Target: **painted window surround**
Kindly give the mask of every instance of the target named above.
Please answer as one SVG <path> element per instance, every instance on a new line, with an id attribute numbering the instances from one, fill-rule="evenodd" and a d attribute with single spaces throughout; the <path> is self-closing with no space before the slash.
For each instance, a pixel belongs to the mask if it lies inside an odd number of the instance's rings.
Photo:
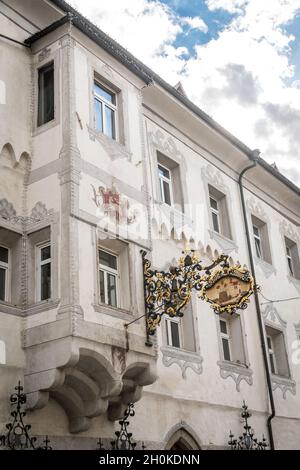
<path id="1" fill-rule="evenodd" d="M 246 362 L 243 364 L 237 362 L 227 361 L 223 360 L 223 349 L 221 332 L 220 327 L 220 318 L 217 314 L 215 317 L 216 323 L 217 334 L 217 338 L 220 360 L 216 363 L 219 367 L 220 371 L 220 375 L 223 379 L 232 378 L 236 385 L 236 389 L 239 393 L 240 389 L 240 384 L 242 380 L 246 381 L 249 385 L 253 385 L 253 371 L 250 366 L 246 337 L 244 319 L 242 315 L 239 316 L 240 321 L 241 333 L 241 337 L 244 357 Z"/>
<path id="2" fill-rule="evenodd" d="M 265 309 L 262 313 L 265 325 L 279 331 L 283 335 L 285 350 L 286 358 L 290 376 L 289 378 L 280 376 L 275 374 L 271 374 L 272 386 L 273 391 L 277 390 L 275 389 L 281 390 L 283 398 L 286 399 L 287 390 L 294 395 L 296 394 L 296 383 L 293 379 L 292 370 L 290 362 L 290 356 L 288 348 L 287 335 L 287 322 L 282 319 L 278 311 L 273 304 L 268 304 Z M 265 344 L 267 344 L 266 334 L 266 330 L 264 330 Z"/>
<path id="3" fill-rule="evenodd" d="M 192 314 L 192 326 L 194 335 L 195 347 L 195 351 L 191 351 L 181 348 L 170 347 L 167 342 L 167 335 L 165 322 L 163 320 L 161 329 L 162 341 L 161 351 L 162 355 L 162 362 L 165 367 L 169 367 L 174 364 L 177 364 L 181 370 L 182 377 L 186 379 L 186 372 L 189 367 L 192 371 L 199 375 L 203 373 L 203 359 L 201 355 L 197 319 L 197 315 L 196 315 L 198 304 L 197 300 L 193 295 L 190 303 L 189 310 L 186 314 Z"/>
<path id="4" fill-rule="evenodd" d="M 88 128 L 90 139 L 99 142 L 107 152 L 108 155 L 112 160 L 124 158 L 131 162 L 132 156 L 130 142 L 129 115 L 129 97 L 125 86 L 107 64 L 103 64 L 97 57 L 93 60 L 89 57 L 88 62 L 89 88 L 89 123 Z M 96 130 L 94 120 L 94 85 L 95 81 L 100 83 L 112 90 L 116 95 L 117 104 L 116 129 L 116 140 L 107 136 L 102 132 Z"/>
<path id="5" fill-rule="evenodd" d="M 59 49 L 54 50 L 49 46 L 38 52 L 33 58 L 33 85 L 34 89 L 33 93 L 34 97 L 34 110 L 32 114 L 32 133 L 34 137 L 60 124 L 61 117 L 60 114 L 60 98 L 61 92 L 60 69 L 60 59 L 61 55 Z M 40 126 L 37 125 L 38 119 L 38 107 L 39 87 L 38 80 L 39 70 L 52 61 L 54 65 L 54 119 Z"/>
<path id="6" fill-rule="evenodd" d="M 208 164 L 202 168 L 201 173 L 204 186 L 206 203 L 209 228 L 208 231 L 210 238 L 214 240 L 221 249 L 224 254 L 231 254 L 233 251 L 238 252 L 238 246 L 236 240 L 234 225 L 232 222 L 234 220 L 233 215 L 233 209 L 231 192 L 224 181 L 223 176 L 219 170 Z M 228 216 L 231 235 L 231 238 L 226 237 L 221 233 L 215 232 L 211 215 L 210 196 L 209 185 L 213 188 L 224 195 L 226 199 L 226 209 Z"/>

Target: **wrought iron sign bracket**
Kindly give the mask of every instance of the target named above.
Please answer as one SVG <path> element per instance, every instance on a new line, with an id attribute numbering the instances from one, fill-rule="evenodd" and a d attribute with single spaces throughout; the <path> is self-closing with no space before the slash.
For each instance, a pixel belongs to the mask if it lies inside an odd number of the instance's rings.
<path id="1" fill-rule="evenodd" d="M 228 313 L 233 314 L 239 309 L 246 309 L 250 298 L 256 288 L 253 278 L 248 269 L 238 264 L 230 267 L 227 255 L 222 254 L 209 265 L 203 266 L 194 251 L 183 252 L 184 256 L 180 258 L 177 266 L 171 266 L 169 271 L 160 271 L 151 269 L 151 263 L 146 257 L 147 252 L 141 250 L 143 264 L 147 340 L 146 345 L 151 345 L 150 336 L 154 334 L 161 321 L 161 317 L 165 314 L 171 317 L 183 317 L 185 308 L 189 303 L 193 291 L 198 292 L 199 297 L 210 304 L 216 314 Z"/>

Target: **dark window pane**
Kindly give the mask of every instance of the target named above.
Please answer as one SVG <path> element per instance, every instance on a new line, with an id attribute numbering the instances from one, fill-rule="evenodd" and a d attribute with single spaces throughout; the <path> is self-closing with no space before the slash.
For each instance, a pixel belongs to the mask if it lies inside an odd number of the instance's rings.
<path id="1" fill-rule="evenodd" d="M 101 102 L 96 99 L 95 100 L 95 126 L 97 131 L 103 132 L 103 107 Z"/>
<path id="2" fill-rule="evenodd" d="M 261 246 L 260 240 L 256 238 L 255 239 L 256 254 L 259 259 L 260 258 L 262 257 Z"/>
<path id="3" fill-rule="evenodd" d="M 270 349 L 272 349 L 271 341 L 270 337 L 267 337 L 267 342 L 269 350 Z"/>
<path id="4" fill-rule="evenodd" d="M 227 334 L 227 325 L 225 321 L 221 320 L 220 321 L 220 328 L 222 333 Z"/>
<path id="5" fill-rule="evenodd" d="M 0 268 L 0 299 L 1 301 L 5 301 L 7 299 L 5 299 L 6 281 L 6 270 L 2 268 Z"/>
<path id="6" fill-rule="evenodd" d="M 117 301 L 116 282 L 116 276 L 115 276 L 111 274 L 107 273 L 107 280 L 108 300 L 108 304 L 115 307 L 117 306 Z"/>
<path id="7" fill-rule="evenodd" d="M 100 299 L 101 303 L 105 303 L 105 290 L 104 277 L 104 273 L 101 269 L 100 271 Z"/>
<path id="8" fill-rule="evenodd" d="M 217 210 L 218 210 L 218 204 L 216 200 L 211 197 L 210 198 L 210 205 L 212 209 Z"/>
<path id="9" fill-rule="evenodd" d="M 293 277 L 294 274 L 292 260 L 289 256 L 288 259 L 288 264 L 290 273 Z"/>
<path id="10" fill-rule="evenodd" d="M 105 134 L 109 137 L 113 139 L 115 139 L 115 115 L 114 111 L 109 108 L 110 107 L 105 106 L 105 113 L 106 125 Z"/>
<path id="11" fill-rule="evenodd" d="M 5 247 L 0 247 L 0 262 L 8 263 L 8 249 L 4 248 Z"/>
<path id="12" fill-rule="evenodd" d="M 163 186 L 164 198 L 164 202 L 169 205 L 171 205 L 171 201 L 170 186 L 166 181 L 163 181 Z"/>
<path id="13" fill-rule="evenodd" d="M 254 235 L 255 235 L 259 237 L 259 231 L 258 227 L 254 226 L 253 225 L 253 229 Z"/>
<path id="14" fill-rule="evenodd" d="M 224 360 L 228 360 L 229 361 L 231 360 L 230 355 L 229 343 L 228 339 L 224 338 L 222 338 L 223 351 L 224 355 Z"/>
<path id="15" fill-rule="evenodd" d="M 54 119 L 54 65 L 53 63 L 44 67 L 39 70 L 38 85 L 39 90 L 38 105 L 38 127 Z"/>
<path id="16" fill-rule="evenodd" d="M 171 320 L 170 324 L 172 340 L 172 346 L 175 347 L 180 348 L 180 343 L 179 328 L 179 324 L 172 321 Z"/>
<path id="17" fill-rule="evenodd" d="M 44 261 L 51 258 L 51 246 L 49 246 L 51 245 L 47 246 L 41 249 L 41 261 Z"/>
<path id="18" fill-rule="evenodd" d="M 101 84 L 95 83 L 95 85 L 94 90 L 96 94 L 102 97 L 107 101 L 113 104 L 115 104 L 116 103 L 115 94 L 102 86 Z"/>
<path id="19" fill-rule="evenodd" d="M 52 264 L 48 263 L 41 266 L 41 300 L 46 300 L 51 298 L 51 265 Z"/>
<path id="20" fill-rule="evenodd" d="M 117 257 L 111 254 L 101 250 L 99 250 L 99 260 L 102 265 L 109 267 L 113 269 L 117 269 Z"/>
<path id="21" fill-rule="evenodd" d="M 213 227 L 214 231 L 219 233 L 220 232 L 218 216 L 216 213 L 212 212 Z"/>
<path id="22" fill-rule="evenodd" d="M 270 359 L 271 372 L 274 374 L 276 373 L 275 367 L 273 354 L 271 354 L 269 355 Z"/>

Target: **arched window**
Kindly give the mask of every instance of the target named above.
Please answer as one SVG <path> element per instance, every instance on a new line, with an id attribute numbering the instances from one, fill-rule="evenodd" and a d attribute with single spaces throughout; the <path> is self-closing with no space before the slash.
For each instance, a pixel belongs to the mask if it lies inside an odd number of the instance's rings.
<path id="1" fill-rule="evenodd" d="M 181 428 L 176 431 L 173 434 L 169 439 L 166 446 L 166 450 L 186 451 L 187 450 L 201 450 L 200 446 L 196 440 L 192 435 L 192 434 L 183 428 Z"/>

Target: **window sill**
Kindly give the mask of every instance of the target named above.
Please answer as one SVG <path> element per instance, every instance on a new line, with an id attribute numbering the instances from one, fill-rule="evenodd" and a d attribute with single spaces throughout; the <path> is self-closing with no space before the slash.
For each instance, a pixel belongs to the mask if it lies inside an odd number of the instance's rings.
<path id="1" fill-rule="evenodd" d="M 169 346 L 165 346 L 161 347 L 162 357 L 162 361 L 165 367 L 169 367 L 173 364 L 177 364 L 180 368 L 182 373 L 182 377 L 186 379 L 186 369 L 191 368 L 196 374 L 200 375 L 203 370 L 202 362 L 203 364 L 203 359 L 199 353 Z"/>
<path id="2" fill-rule="evenodd" d="M 221 360 L 221 361 L 216 362 L 220 369 L 220 374 L 223 379 L 227 379 L 229 376 L 233 379 L 236 384 L 236 390 L 240 392 L 240 384 L 243 379 L 250 385 L 254 384 L 253 383 L 253 372 L 251 368 L 246 364 L 228 361 Z"/>
<path id="3" fill-rule="evenodd" d="M 89 126 L 87 126 L 89 134 L 90 139 L 93 141 L 98 141 L 104 147 L 108 154 L 111 159 L 114 160 L 121 158 L 126 158 L 130 163 L 132 159 L 132 153 L 127 149 L 125 145 L 107 136 L 101 132 Z"/>
<path id="4" fill-rule="evenodd" d="M 273 392 L 274 391 L 279 388 L 282 392 L 284 400 L 285 398 L 286 400 L 286 395 L 287 391 L 290 391 L 294 396 L 296 393 L 296 382 L 291 378 L 286 377 L 275 374 L 271 374 L 272 388 Z"/>
<path id="5" fill-rule="evenodd" d="M 274 266 L 270 263 L 256 256 L 254 256 L 255 263 L 260 267 L 264 274 L 267 278 L 271 276 L 272 274 L 276 274 L 276 270 Z"/>
<path id="6" fill-rule="evenodd" d="M 294 286 L 298 291 L 300 294 L 300 280 L 290 275 L 288 275 L 288 280 L 291 284 L 295 285 Z"/>
<path id="7" fill-rule="evenodd" d="M 59 124 L 58 120 L 55 117 L 54 119 L 40 126 L 34 128 L 32 135 L 33 137 L 38 136 L 38 135 L 51 129 Z"/>
<path id="8" fill-rule="evenodd" d="M 209 231 L 210 238 L 214 239 L 220 247 L 221 248 L 223 253 L 228 254 L 229 254 L 233 251 L 237 252 L 238 251 L 238 247 L 235 242 L 231 239 L 219 233 L 209 229 L 208 231 Z"/>
<path id="9" fill-rule="evenodd" d="M 118 318 L 127 321 L 132 321 L 134 318 L 133 314 L 128 310 L 116 307 L 111 306 L 106 304 L 98 303 L 100 304 L 92 304 L 92 308 L 93 307 L 95 312 L 100 313 Z"/>
<path id="10" fill-rule="evenodd" d="M 24 314 L 24 310 L 20 307 L 16 305 L 10 303 L 6 301 L 1 301 L 0 299 L 0 313 L 10 314 L 12 315 L 19 316 L 23 316 Z"/>
<path id="11" fill-rule="evenodd" d="M 49 300 L 41 301 L 37 302 L 28 306 L 25 310 L 26 316 L 28 316 L 47 311 L 57 308 L 60 302 L 60 299 L 47 299 Z"/>

